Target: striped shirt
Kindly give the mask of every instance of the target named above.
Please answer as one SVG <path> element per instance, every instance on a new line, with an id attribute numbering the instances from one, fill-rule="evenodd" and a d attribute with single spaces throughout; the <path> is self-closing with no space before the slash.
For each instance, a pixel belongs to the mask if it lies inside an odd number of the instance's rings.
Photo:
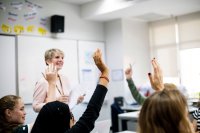
<path id="1" fill-rule="evenodd" d="M 197 131 L 200 131 L 200 108 L 196 110 L 195 111 L 193 114 L 194 119 L 198 120 L 197 121 Z"/>

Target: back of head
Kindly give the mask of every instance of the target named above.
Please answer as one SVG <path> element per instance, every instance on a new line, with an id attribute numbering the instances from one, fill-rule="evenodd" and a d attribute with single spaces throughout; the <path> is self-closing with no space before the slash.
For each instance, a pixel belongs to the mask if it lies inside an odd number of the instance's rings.
<path id="1" fill-rule="evenodd" d="M 176 85 L 172 83 L 165 83 L 164 86 L 164 88 L 169 90 L 178 89 Z"/>
<path id="2" fill-rule="evenodd" d="M 187 117 L 187 103 L 185 97 L 176 89 L 164 89 L 163 91 L 157 92 L 156 92 L 146 99 L 144 103 L 140 112 L 139 119 L 139 127 L 140 133 L 184 133 L 180 130 L 184 130 L 184 132 L 185 133 L 189 133 L 191 132 L 191 128 Z M 180 126 L 184 126 L 184 129 L 180 128 Z"/>
<path id="3" fill-rule="evenodd" d="M 40 111 L 33 126 L 31 133 L 64 133 L 67 129 L 71 128 L 69 127 L 70 119 L 70 112 L 69 107 L 67 104 L 57 101 L 53 101 L 55 102 L 50 102 L 43 106 L 43 107 Z"/>
<path id="4" fill-rule="evenodd" d="M 20 124 L 12 123 L 8 122 L 7 118 L 6 120 L 6 116 L 5 112 L 7 109 L 12 110 L 13 110 L 19 99 L 22 99 L 18 96 L 12 95 L 7 95 L 5 96 L 0 99 L 0 133 L 2 132 L 4 133 L 11 132 L 13 128 L 17 127 Z"/>

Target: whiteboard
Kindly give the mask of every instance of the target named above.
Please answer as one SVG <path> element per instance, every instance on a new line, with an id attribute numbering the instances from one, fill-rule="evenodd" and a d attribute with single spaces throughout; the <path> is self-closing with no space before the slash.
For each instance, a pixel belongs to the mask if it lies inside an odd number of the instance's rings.
<path id="1" fill-rule="evenodd" d="M 44 55 L 45 51 L 51 48 L 58 48 L 62 50 L 65 54 L 64 61 L 64 65 L 60 73 L 68 77 L 70 81 L 71 81 L 76 84 L 78 83 L 78 66 L 77 41 L 75 40 L 59 39 L 40 37 L 22 36 L 18 36 L 18 69 L 19 91 L 19 95 L 22 96 L 26 104 L 31 103 L 32 103 L 33 97 L 34 88 L 37 81 L 42 77 L 41 73 L 45 71 L 46 65 L 44 59 Z"/>
<path id="2" fill-rule="evenodd" d="M 15 45 L 16 47 L 15 40 L 15 36 L 6 36 L 0 35 L 0 58 L 1 62 L 0 69 L 0 97 L 11 94 L 14 95 L 16 95 L 17 84 L 16 83 L 16 56 Z"/>
<path id="3" fill-rule="evenodd" d="M 88 103 L 95 89 L 99 79 L 100 73 L 95 64 L 94 63 L 93 58 L 93 54 L 96 50 L 98 48 L 102 51 L 102 55 L 104 62 L 105 60 L 105 46 L 104 42 L 86 41 L 78 41 L 78 45 L 79 69 L 79 73 L 80 83 L 82 87 L 85 91 L 86 95 L 84 101 L 84 102 Z"/>

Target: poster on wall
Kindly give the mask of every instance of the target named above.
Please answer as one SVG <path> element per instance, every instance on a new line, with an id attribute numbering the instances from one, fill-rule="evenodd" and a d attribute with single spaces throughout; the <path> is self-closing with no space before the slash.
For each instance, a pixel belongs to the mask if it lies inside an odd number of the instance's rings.
<path id="1" fill-rule="evenodd" d="M 98 48 L 102 51 L 102 55 L 104 62 L 105 60 L 105 49 L 104 42 L 100 42 L 84 41 L 78 41 L 78 45 L 79 63 L 79 72 L 80 84 L 85 91 L 85 97 L 84 101 L 85 103 L 89 102 L 90 99 L 95 89 L 99 79 L 100 73 L 100 72 L 96 66 L 93 60 L 93 54 L 96 50 Z"/>
<path id="2" fill-rule="evenodd" d="M 0 33 L 11 34 L 22 35 L 20 34 L 39 35 L 43 35 L 41 36 L 48 35 L 49 33 L 49 22 L 46 15 L 43 13 L 46 8 L 42 6 L 47 6 L 41 1 L 37 0 L 31 1 L 33 0 L 15 0 L 17 1 L 10 0 L 0 1 L 0 26 Z"/>

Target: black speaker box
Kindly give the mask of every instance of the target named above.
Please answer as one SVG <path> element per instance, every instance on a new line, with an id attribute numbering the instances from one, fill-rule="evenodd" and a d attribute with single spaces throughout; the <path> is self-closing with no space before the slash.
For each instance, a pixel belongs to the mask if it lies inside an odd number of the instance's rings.
<path id="1" fill-rule="evenodd" d="M 51 32 L 54 33 L 60 33 L 64 32 L 64 16 L 57 15 L 53 15 L 52 17 L 51 15 Z"/>

